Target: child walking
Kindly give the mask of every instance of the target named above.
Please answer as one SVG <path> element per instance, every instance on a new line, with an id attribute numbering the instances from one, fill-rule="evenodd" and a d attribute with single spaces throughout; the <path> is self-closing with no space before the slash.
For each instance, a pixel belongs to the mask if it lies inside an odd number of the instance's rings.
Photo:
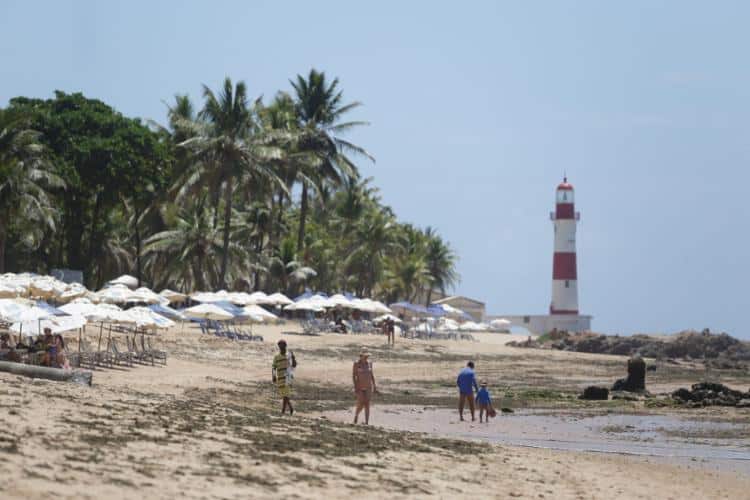
<path id="1" fill-rule="evenodd" d="M 479 420 L 481 424 L 483 420 L 484 415 L 484 423 L 488 423 L 489 417 L 494 411 L 491 404 L 491 398 L 487 386 L 487 380 L 482 380 L 478 391 L 476 395 L 476 400 L 479 410 Z"/>

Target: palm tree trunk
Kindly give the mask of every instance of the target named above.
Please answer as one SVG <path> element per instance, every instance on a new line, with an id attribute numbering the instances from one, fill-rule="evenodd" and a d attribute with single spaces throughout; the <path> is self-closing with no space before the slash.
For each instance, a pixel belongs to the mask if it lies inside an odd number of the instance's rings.
<path id="1" fill-rule="evenodd" d="M 232 181 L 230 177 L 226 182 L 224 216 L 223 241 L 223 248 L 219 282 L 223 285 L 227 286 L 225 281 L 229 254 L 230 226 L 231 220 L 232 198 L 233 193 L 232 188 Z"/>
<path id="2" fill-rule="evenodd" d="M 0 274 L 5 273 L 5 255 L 6 241 L 7 237 L 5 223 L 4 219 L 0 221 Z"/>
<path id="3" fill-rule="evenodd" d="M 433 291 L 432 286 L 429 286 L 427 293 L 426 300 L 426 307 L 428 307 L 429 306 L 431 302 L 431 298 L 432 292 Z"/>
<path id="4" fill-rule="evenodd" d="M 306 218 L 308 207 L 308 196 L 307 183 L 303 181 L 302 185 L 302 189 L 300 209 L 300 216 L 298 237 L 297 250 L 298 254 L 302 250 L 304 241 L 305 231 L 305 226 Z"/>
<path id="5" fill-rule="evenodd" d="M 139 229 L 139 219 L 140 215 L 137 206 L 137 202 L 135 202 L 133 206 L 134 210 L 134 232 L 136 248 L 136 275 L 138 282 L 139 289 L 142 285 L 142 274 L 141 251 L 141 237 Z"/>

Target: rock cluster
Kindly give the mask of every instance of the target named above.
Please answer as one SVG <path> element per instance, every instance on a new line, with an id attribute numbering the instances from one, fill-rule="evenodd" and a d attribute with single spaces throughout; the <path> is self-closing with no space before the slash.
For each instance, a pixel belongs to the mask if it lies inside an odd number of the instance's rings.
<path id="1" fill-rule="evenodd" d="M 608 400 L 609 396 L 609 390 L 605 387 L 590 386 L 585 388 L 583 392 L 579 397 L 579 399 L 586 400 Z"/>
<path id="2" fill-rule="evenodd" d="M 672 393 L 672 398 L 678 402 L 690 407 L 719 406 L 750 407 L 750 391 L 746 392 L 731 389 L 723 384 L 708 382 L 700 382 L 702 383 L 693 384 L 690 390 L 683 388 L 677 390 Z"/>
<path id="3" fill-rule="evenodd" d="M 750 360 L 750 343 L 741 341 L 725 333 L 715 334 L 706 329 L 701 332 L 693 331 L 681 332 L 667 339 L 653 337 L 646 335 L 635 335 L 626 337 L 595 334 L 591 333 L 571 334 L 564 332 L 556 332 L 535 340 L 508 343 L 517 347 L 540 347 L 579 352 L 647 357 L 665 360 L 669 362 L 675 359 L 687 359 L 702 360 L 705 364 L 714 368 L 733 369 L 746 369 Z"/>

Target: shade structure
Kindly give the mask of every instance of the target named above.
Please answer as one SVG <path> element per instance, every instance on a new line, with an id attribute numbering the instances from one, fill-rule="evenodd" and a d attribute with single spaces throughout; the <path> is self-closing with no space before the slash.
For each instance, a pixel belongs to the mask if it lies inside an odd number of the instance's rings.
<path id="1" fill-rule="evenodd" d="M 423 306 L 406 302 L 398 302 L 389 305 L 390 309 L 414 316 L 430 316 L 432 315 L 428 309 Z"/>
<path id="2" fill-rule="evenodd" d="M 138 285 L 138 278 L 126 274 L 108 282 L 108 285 L 112 286 L 115 285 L 122 285 L 127 287 L 131 289 L 135 289 Z"/>
<path id="3" fill-rule="evenodd" d="M 29 285 L 29 295 L 36 298 L 42 298 L 46 299 L 58 297 L 63 294 L 67 287 L 65 283 L 50 276 L 38 276 L 31 279 Z"/>
<path id="4" fill-rule="evenodd" d="M 257 291 L 250 294 L 248 300 L 247 305 L 252 304 L 259 304 L 268 305 L 273 304 L 268 295 L 261 291 Z"/>
<path id="5" fill-rule="evenodd" d="M 111 304 L 124 304 L 132 297 L 133 293 L 127 286 L 120 284 L 116 284 L 100 290 L 96 294 L 101 302 Z"/>
<path id="6" fill-rule="evenodd" d="M 429 309 L 437 311 L 441 309 L 445 316 L 452 318 L 458 319 L 471 320 L 473 319 L 469 314 L 458 308 L 452 306 L 448 304 L 432 304 Z"/>
<path id="7" fill-rule="evenodd" d="M 18 318 L 23 312 L 31 307 L 13 299 L 3 298 L 0 301 L 0 320 L 12 323 L 16 321 L 14 318 Z"/>
<path id="8" fill-rule="evenodd" d="M 149 289 L 145 287 L 141 287 L 132 292 L 130 296 L 126 300 L 127 303 L 135 303 L 156 304 L 160 303 L 164 298 Z"/>
<path id="9" fill-rule="evenodd" d="M 284 307 L 284 310 L 291 311 L 299 310 L 304 311 L 308 311 L 319 312 L 325 310 L 325 299 L 321 297 L 318 298 L 314 297 L 309 298 L 300 300 Z"/>
<path id="10" fill-rule="evenodd" d="M 46 328 L 49 328 L 53 334 L 77 330 L 85 325 L 88 321 L 83 316 L 75 315 L 67 315 L 65 316 L 55 316 L 51 318 L 20 323 L 15 323 L 10 327 L 14 332 L 22 334 L 26 336 L 34 336 L 42 334 Z"/>
<path id="11" fill-rule="evenodd" d="M 488 326 L 484 324 L 478 323 L 471 321 L 467 321 L 459 326 L 459 330 L 464 331 L 486 331 L 488 328 Z"/>
<path id="12" fill-rule="evenodd" d="M 167 299 L 171 303 L 181 302 L 187 299 L 187 295 L 179 292 L 174 291 L 167 289 L 160 291 L 159 295 Z"/>
<path id="13" fill-rule="evenodd" d="M 279 318 L 272 313 L 255 304 L 250 304 L 252 305 L 245 306 L 243 310 L 244 310 L 245 314 L 252 317 L 258 318 L 262 321 L 273 321 Z"/>
<path id="14" fill-rule="evenodd" d="M 490 327 L 493 329 L 503 331 L 509 331 L 512 325 L 511 321 L 501 318 L 490 321 Z"/>
<path id="15" fill-rule="evenodd" d="M 173 320 L 174 321 L 185 321 L 187 318 L 180 312 L 168 306 L 161 304 L 154 304 L 147 307 L 150 308 L 149 309 L 160 315 Z"/>
<path id="16" fill-rule="evenodd" d="M 211 304 L 222 309 L 230 314 L 236 319 L 242 320 L 245 315 L 244 309 L 235 305 L 229 301 L 219 301 Z"/>
<path id="17" fill-rule="evenodd" d="M 188 308 L 181 311 L 185 316 L 190 318 L 205 319 L 223 321 L 233 319 L 233 315 L 221 308 L 209 303 L 206 303 Z"/>
<path id="18" fill-rule="evenodd" d="M 331 308 L 335 307 L 354 308 L 351 300 L 341 294 L 336 294 L 324 300 L 324 307 Z"/>
<path id="19" fill-rule="evenodd" d="M 167 328 L 175 326 L 175 323 L 171 320 L 155 312 L 151 308 L 139 306 L 129 309 L 126 311 L 134 320 L 137 326 L 142 327 Z"/>
<path id="20" fill-rule="evenodd" d="M 280 292 L 276 292 L 268 296 L 269 301 L 274 305 L 284 307 L 282 306 L 288 305 L 294 302 L 289 298 Z"/>
<path id="21" fill-rule="evenodd" d="M 62 302 L 69 302 L 77 298 L 85 296 L 89 292 L 84 286 L 77 283 L 73 283 L 68 285 L 66 289 L 56 298 Z"/>
<path id="22" fill-rule="evenodd" d="M 395 322 L 396 323 L 402 323 L 401 319 L 391 314 L 384 314 L 382 315 L 377 317 L 373 319 L 374 324 L 375 323 L 381 323 L 386 320 L 390 320 Z"/>
<path id="23" fill-rule="evenodd" d="M 37 301 L 36 306 L 43 309 L 49 313 L 54 316 L 66 316 L 69 314 L 57 308 L 52 306 L 44 301 Z"/>

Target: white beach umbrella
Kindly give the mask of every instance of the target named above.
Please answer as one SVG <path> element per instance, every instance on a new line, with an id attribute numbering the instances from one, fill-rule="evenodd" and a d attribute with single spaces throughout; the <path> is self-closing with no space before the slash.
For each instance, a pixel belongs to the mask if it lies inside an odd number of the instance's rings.
<path id="1" fill-rule="evenodd" d="M 113 285 L 122 285 L 127 287 L 131 289 L 135 289 L 138 285 L 138 278 L 126 274 L 108 282 L 108 285 L 112 286 Z"/>
<path id="2" fill-rule="evenodd" d="M 133 292 L 127 286 L 120 284 L 116 284 L 100 290 L 96 294 L 101 302 L 111 304 L 125 304 L 133 296 Z"/>
<path id="3" fill-rule="evenodd" d="M 273 302 L 269 302 L 269 296 L 261 291 L 257 291 L 250 294 L 248 300 L 247 304 L 270 304 Z"/>
<path id="4" fill-rule="evenodd" d="M 83 285 L 76 283 L 72 283 L 67 285 L 66 289 L 56 298 L 62 302 L 69 302 L 77 298 L 82 297 L 89 293 L 87 289 Z"/>
<path id="5" fill-rule="evenodd" d="M 0 298 L 14 298 L 20 296 L 23 292 L 15 285 L 10 283 L 4 282 L 0 282 Z"/>
<path id="6" fill-rule="evenodd" d="M 395 322 L 393 323 L 402 323 L 401 319 L 391 314 L 384 314 L 382 315 L 377 317 L 373 319 L 374 324 L 375 323 L 380 323 L 386 320 L 391 320 Z"/>
<path id="7" fill-rule="evenodd" d="M 187 295 L 182 293 L 173 291 L 168 289 L 160 291 L 159 295 L 168 300 L 169 303 L 173 303 L 180 302 L 184 301 L 187 297 Z"/>
<path id="8" fill-rule="evenodd" d="M 11 323 L 18 320 L 13 319 L 18 317 L 25 311 L 31 308 L 29 305 L 24 304 L 17 300 L 6 298 L 0 298 L 0 318 L 1 320 Z"/>
<path id="9" fill-rule="evenodd" d="M 465 316 L 464 310 L 459 309 L 448 304 L 440 304 L 439 306 L 448 316 L 456 318 L 461 318 Z"/>
<path id="10" fill-rule="evenodd" d="M 60 296 L 65 290 L 67 286 L 66 284 L 50 276 L 36 276 L 30 280 L 28 289 L 31 296 L 38 298 L 47 299 Z"/>
<path id="11" fill-rule="evenodd" d="M 243 306 L 252 303 L 251 299 L 251 295 L 245 292 L 229 292 L 229 301 L 234 304 Z"/>
<path id="12" fill-rule="evenodd" d="M 490 322 L 490 327 L 497 330 L 506 331 L 510 329 L 512 324 L 509 320 L 502 318 L 500 319 L 495 319 Z"/>
<path id="13" fill-rule="evenodd" d="M 55 316 L 44 319 L 19 323 L 15 323 L 10 327 L 14 332 L 23 334 L 28 337 L 42 334 L 46 328 L 49 328 L 53 334 L 73 331 L 83 327 L 87 322 L 85 317 L 77 315 L 70 315 L 66 316 Z"/>
<path id="14" fill-rule="evenodd" d="M 146 307 L 135 307 L 125 311 L 135 322 L 137 326 L 142 327 L 169 328 L 174 326 L 177 324 L 169 319 L 157 313 Z"/>
<path id="15" fill-rule="evenodd" d="M 307 299 L 303 299 L 297 302 L 291 304 L 284 307 L 284 310 L 293 311 L 297 310 L 319 312 L 324 310 L 325 308 L 323 300 L 316 300 L 313 298 L 309 298 Z"/>
<path id="16" fill-rule="evenodd" d="M 205 303 L 209 303 L 218 301 L 221 299 L 216 298 L 216 294 L 212 292 L 197 292 L 190 295 L 190 299 L 196 302 Z"/>
<path id="17" fill-rule="evenodd" d="M 325 307 L 343 307 L 352 308 L 353 306 L 352 301 L 341 294 L 336 294 L 324 300 Z"/>
<path id="18" fill-rule="evenodd" d="M 227 311 L 219 307 L 209 303 L 205 303 L 188 308 L 182 311 L 187 317 L 223 321 L 232 319 L 234 316 Z"/>
<path id="19" fill-rule="evenodd" d="M 145 287 L 141 287 L 132 292 L 126 301 L 128 303 L 137 303 L 156 304 L 161 303 L 163 297 L 162 297 L 149 289 Z"/>
<path id="20" fill-rule="evenodd" d="M 282 306 L 288 305 L 294 302 L 289 298 L 280 292 L 276 292 L 268 296 L 269 301 L 273 301 L 271 303 L 275 305 Z"/>
<path id="21" fill-rule="evenodd" d="M 272 313 L 255 304 L 250 304 L 252 305 L 245 306 L 243 310 L 247 315 L 257 317 L 262 321 L 266 320 L 271 321 L 278 319 L 278 317 Z"/>

